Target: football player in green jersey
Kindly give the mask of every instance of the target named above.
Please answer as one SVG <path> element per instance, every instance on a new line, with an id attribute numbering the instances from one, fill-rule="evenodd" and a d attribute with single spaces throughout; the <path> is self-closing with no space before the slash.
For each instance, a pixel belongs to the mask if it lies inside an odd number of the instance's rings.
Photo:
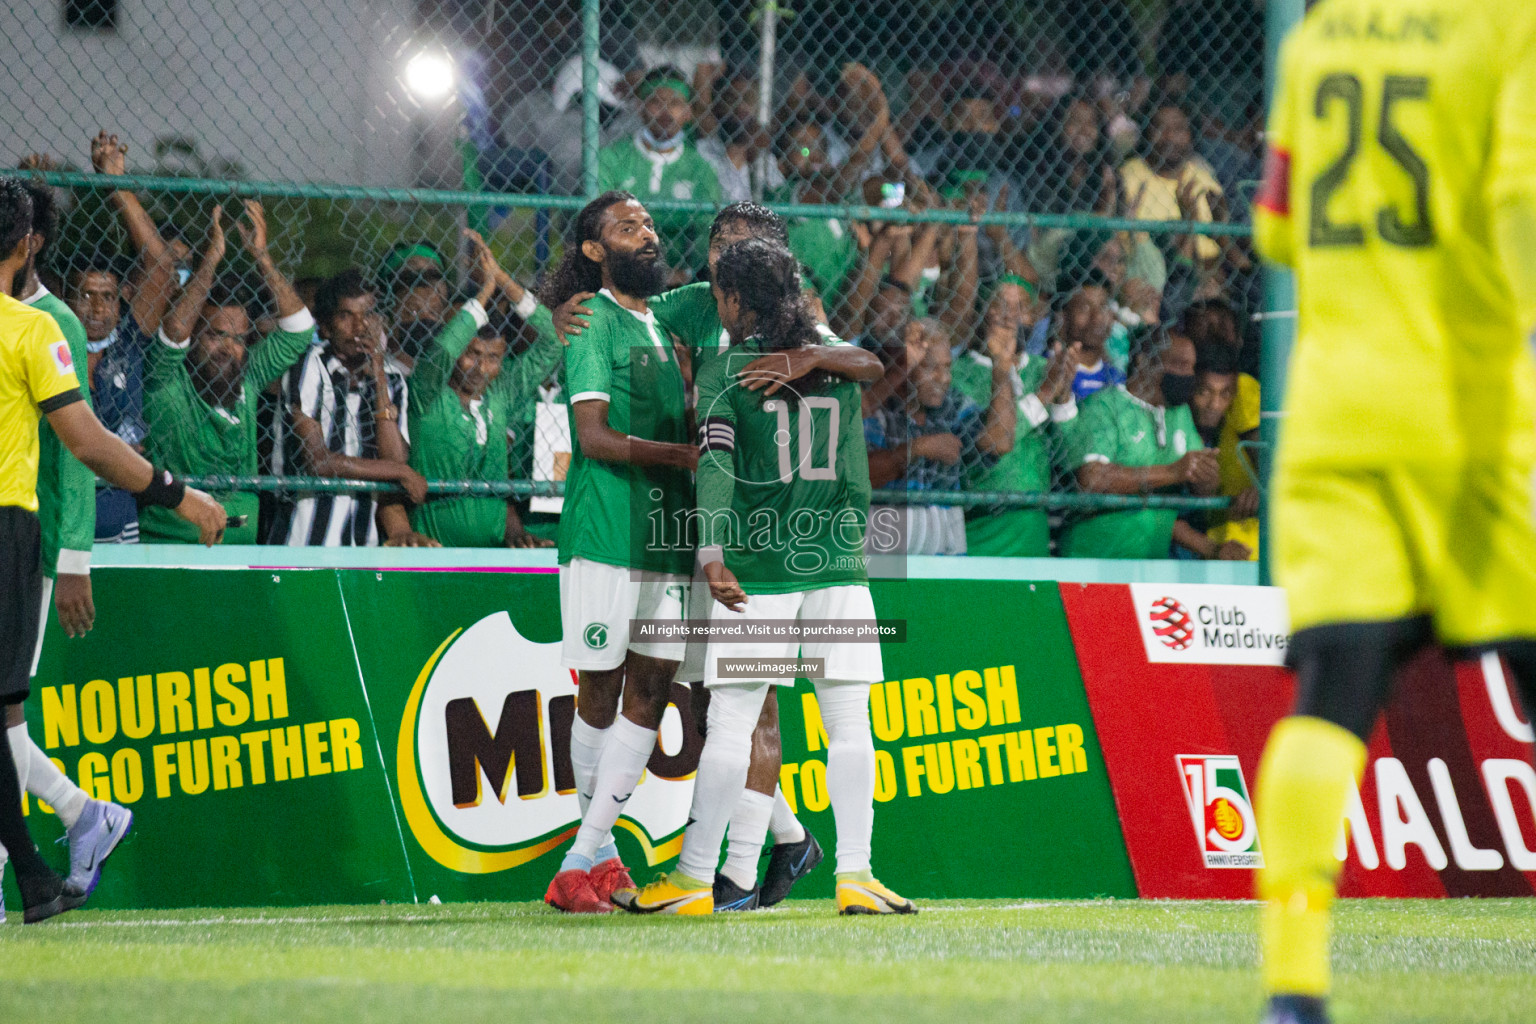
<path id="1" fill-rule="evenodd" d="M 731 820 L 726 859 L 715 885 L 716 910 L 749 910 L 782 902 L 797 881 L 819 865 L 824 855 L 814 836 L 802 826 L 779 790 L 781 755 L 777 700 L 765 701 L 756 732 L 746 790 Z M 819 369 L 864 385 L 879 380 L 883 370 L 877 356 L 856 346 L 839 342 L 824 325 L 817 325 L 825 343 L 747 361 L 738 374 L 749 389 L 763 389 L 768 394 Z M 711 361 L 729 349 L 730 336 L 721 323 L 710 282 L 702 281 L 669 290 L 648 302 L 660 325 L 689 351 L 693 381 L 701 379 Z M 785 221 L 759 203 L 737 202 L 721 210 L 710 226 L 708 260 L 711 277 L 722 253 L 729 245 L 754 237 L 787 246 Z M 690 643 L 676 678 L 693 685 L 693 715 L 702 730 L 707 717 L 708 691 L 703 685 L 704 642 Z M 590 295 L 578 293 L 553 313 L 556 329 L 570 339 L 589 326 L 592 310 L 582 304 Z M 708 620 L 710 599 L 703 578 L 695 578 L 686 607 L 689 620 Z M 758 864 L 768 831 L 776 842 L 759 886 Z"/>
<path id="2" fill-rule="evenodd" d="M 685 385 L 677 353 L 658 327 L 647 300 L 661 290 L 667 272 L 654 223 L 644 206 L 628 193 L 610 191 L 588 204 L 576 218 L 576 238 L 546 286 L 546 304 L 553 308 L 580 292 L 594 292 L 592 324 L 566 349 L 561 383 L 568 398 L 572 452 L 559 531 L 560 592 L 563 629 L 562 665 L 579 671 L 578 712 L 572 728 L 571 754 L 584 821 L 545 898 L 551 905 L 570 912 L 607 912 L 613 892 L 634 888 L 609 834 L 650 759 L 684 644 L 631 637 L 632 620 L 682 620 L 682 600 L 692 565 L 692 552 L 649 537 L 650 522 L 685 516 L 693 508 L 691 474 L 698 452 L 690 442 Z"/>
<path id="3" fill-rule="evenodd" d="M 717 261 L 714 290 L 722 323 L 737 342 L 698 379 L 701 447 L 699 485 L 700 556 L 713 598 L 712 623 L 778 619 L 874 621 L 863 552 L 871 493 L 862 428 L 859 387 L 819 370 L 770 396 L 746 387 L 737 371 L 763 356 L 788 360 L 791 352 L 822 343 L 802 292 L 797 264 L 787 248 L 753 238 L 727 248 Z M 753 732 L 773 683 L 792 683 L 794 676 L 732 674 L 724 660 L 820 659 L 825 673 L 814 682 L 829 740 L 827 782 L 837 828 L 837 904 L 842 913 L 912 913 L 916 907 L 875 880 L 869 869 L 876 760 L 868 711 L 869 684 L 884 677 L 878 643 L 789 641 L 711 644 L 705 661 L 705 682 L 713 691 L 688 828 L 678 869 L 636 893 L 617 893 L 614 902 L 633 912 L 693 915 L 712 913 L 714 875 L 727 823 L 741 796 L 749 767 Z"/>

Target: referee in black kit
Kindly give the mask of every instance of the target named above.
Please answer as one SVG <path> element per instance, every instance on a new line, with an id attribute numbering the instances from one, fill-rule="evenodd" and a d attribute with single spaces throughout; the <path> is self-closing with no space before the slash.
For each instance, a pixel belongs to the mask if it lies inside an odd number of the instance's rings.
<path id="1" fill-rule="evenodd" d="M 76 457 L 109 483 L 134 493 L 140 503 L 167 506 L 198 527 L 203 544 L 218 544 L 226 524 L 225 510 L 206 493 L 187 487 L 166 471 L 153 466 L 101 425 L 83 399 L 68 345 L 53 318 L 15 299 L 15 292 L 27 280 L 33 258 L 30 246 L 33 211 L 30 196 L 15 178 L 0 178 L 0 706 L 23 702 L 28 694 L 31 661 L 39 628 L 42 581 L 36 487 L 39 454 L 38 417 L 45 414 L 54 432 Z M 32 843 L 22 811 L 18 776 L 9 745 L 0 741 L 0 841 L 10 853 L 24 905 L 24 921 L 32 924 L 83 904 L 86 893 L 63 882 L 42 860 Z"/>

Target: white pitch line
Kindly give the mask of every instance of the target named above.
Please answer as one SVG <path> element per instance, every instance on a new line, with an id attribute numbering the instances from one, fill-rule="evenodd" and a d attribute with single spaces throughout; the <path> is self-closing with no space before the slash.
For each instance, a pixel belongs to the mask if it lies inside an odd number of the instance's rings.
<path id="1" fill-rule="evenodd" d="M 194 927 L 214 925 L 269 925 L 347 923 L 389 923 L 442 920 L 431 916 L 380 917 L 356 915 L 340 917 L 287 917 L 279 918 L 257 917 L 217 917 L 185 920 L 179 919 L 150 919 L 95 921 L 72 920 L 58 923 L 55 927 L 80 928 L 123 927 Z M 456 924 L 475 919 L 455 919 Z"/>

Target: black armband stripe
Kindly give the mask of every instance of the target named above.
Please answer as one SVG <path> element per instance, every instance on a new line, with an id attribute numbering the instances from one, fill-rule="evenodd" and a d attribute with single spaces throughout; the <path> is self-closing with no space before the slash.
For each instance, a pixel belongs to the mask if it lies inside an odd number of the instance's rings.
<path id="1" fill-rule="evenodd" d="M 717 451 L 728 453 L 734 451 L 734 427 L 730 422 L 721 418 L 708 418 L 701 427 L 700 452 Z"/>
<path id="2" fill-rule="evenodd" d="M 83 400 L 83 394 L 78 387 L 57 394 L 39 403 L 38 407 L 43 414 L 48 414 Z"/>

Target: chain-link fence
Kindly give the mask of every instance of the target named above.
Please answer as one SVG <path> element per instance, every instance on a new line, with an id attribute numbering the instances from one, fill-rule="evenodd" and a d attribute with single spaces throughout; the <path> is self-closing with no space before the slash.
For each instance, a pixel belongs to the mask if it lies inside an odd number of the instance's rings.
<path id="1" fill-rule="evenodd" d="M 772 3 L 689 0 L 286 0 L 190 6 L 159 0 L 23 0 L 2 15 L 9 155 L 54 189 L 60 222 L 38 267 L 84 322 L 95 404 L 109 426 L 169 466 L 212 483 L 248 525 L 231 538 L 276 543 L 370 543 L 428 535 L 447 544 L 525 543 L 552 536 L 569 439 L 554 353 L 516 310 L 517 286 L 494 289 L 482 339 L 507 352 L 497 391 L 452 370 L 454 308 L 480 290 L 461 231 L 477 229 L 514 279 L 535 291 L 564 249 L 575 209 L 610 187 L 634 192 L 655 217 L 670 288 L 708 277 L 710 226 L 719 208 L 751 198 L 785 216 L 789 246 L 833 331 L 878 353 L 887 374 L 865 392 L 870 450 L 903 449 L 876 473 L 877 501 L 907 505 L 934 522 L 925 550 L 1027 555 L 1239 557 L 1257 551 L 1257 491 L 1249 446 L 1258 427 L 1258 271 L 1248 241 L 1248 202 L 1260 171 L 1263 0 L 1043 0 Z M 119 496 L 103 495 L 101 536 L 132 536 Z M 479 501 L 473 529 L 431 512 Z M 180 539 L 171 523 L 143 522 L 146 539 Z M 517 516 L 498 524 L 496 510 L 510 497 Z"/>

